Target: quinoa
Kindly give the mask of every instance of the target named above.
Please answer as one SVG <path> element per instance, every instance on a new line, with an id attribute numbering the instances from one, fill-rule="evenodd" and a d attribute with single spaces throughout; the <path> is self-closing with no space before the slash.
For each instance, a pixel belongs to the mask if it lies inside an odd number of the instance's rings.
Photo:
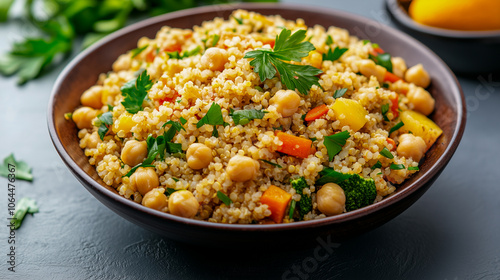
<path id="1" fill-rule="evenodd" d="M 133 140 L 144 141 L 150 136 L 159 137 L 170 127 L 163 125 L 169 121 L 187 121 L 170 142 L 182 145 L 182 154 L 167 154 L 163 160 L 157 158 L 151 163 L 158 177 L 158 185 L 154 187 L 167 197 L 175 190 L 188 190 L 200 206 L 192 218 L 216 223 L 269 223 L 272 212 L 267 204 L 261 203 L 262 194 L 272 185 L 279 187 L 297 201 L 306 194 L 312 198 L 312 210 L 301 218 L 307 220 L 327 217 L 318 209 L 316 193 L 321 186 L 314 186 L 319 174 L 327 166 L 341 173 L 356 174 L 374 180 L 377 194 L 374 203 L 395 191 L 397 186 L 417 171 L 408 169 L 392 170 L 390 164 L 402 164 L 406 167 L 417 167 L 419 162 L 396 153 L 396 145 L 400 131 L 391 135 L 395 143 L 388 141 L 389 129 L 397 123 L 397 116 L 390 110 L 384 118 L 381 112 L 382 104 L 390 104 L 399 98 L 398 110 L 409 110 L 415 108 L 405 94 L 420 87 L 402 80 L 384 85 L 375 75 L 367 76 L 360 73 L 360 61 L 369 59 L 377 45 L 350 35 L 346 30 L 335 27 L 307 26 L 303 20 L 290 21 L 278 16 L 266 16 L 238 9 L 229 19 L 215 18 L 191 29 L 179 29 L 165 26 L 159 30 L 155 38 L 141 38 L 136 45 L 143 50 L 137 54 L 129 52 L 120 56 L 112 66 L 112 71 L 101 75 L 95 86 L 87 90 L 84 94 L 98 96 L 103 107 L 94 108 L 100 114 L 111 111 L 113 123 L 102 140 L 98 136 L 99 120 L 94 117 L 92 126 L 79 130 L 80 146 L 105 183 L 113 187 L 124 197 L 143 204 L 144 193 L 139 192 L 131 176 L 125 176 L 134 167 L 122 162 L 122 152 L 126 143 Z M 316 67 L 324 72 L 319 76 L 319 86 L 313 84 L 307 95 L 301 94 L 298 108 L 290 117 L 284 117 L 270 100 L 278 91 L 286 89 L 278 76 L 262 81 L 244 56 L 248 51 L 264 48 L 272 48 L 276 36 L 284 27 L 293 31 L 305 28 L 308 40 L 317 48 L 299 63 Z M 124 99 L 120 88 L 144 69 L 153 82 L 142 105 L 143 109 L 134 114 L 129 113 L 121 103 Z M 358 131 L 342 124 L 343 115 L 336 115 L 332 107 L 336 100 L 333 96 L 338 89 L 348 89 L 342 98 L 358 101 L 367 112 L 364 125 Z M 313 151 L 305 159 L 277 152 L 283 143 L 276 135 L 278 130 L 307 139 L 313 139 Z M 229 162 L 236 154 L 254 159 L 258 168 L 251 180 L 232 181 L 227 171 Z M 212 159 L 206 167 L 196 170 L 190 167 L 185 152 L 194 143 L 201 143 L 211 150 Z M 342 131 L 349 131 L 350 135 L 341 151 L 330 161 L 324 138 Z M 230 115 L 231 110 L 247 109 L 266 110 L 263 118 L 236 125 Z M 227 53 L 223 69 L 213 70 L 203 58 L 204 52 L 211 47 L 222 49 Z M 219 104 L 224 122 L 228 125 L 204 125 L 197 128 L 197 123 L 205 116 L 213 103 Z M 302 116 L 315 107 L 326 103 L 329 109 L 325 116 L 306 123 Z M 321 56 L 333 47 L 347 48 L 346 52 L 336 61 L 323 60 Z M 298 195 L 290 184 L 290 179 L 303 176 L 310 186 Z M 179 59 L 172 58 L 172 53 L 193 50 L 200 46 L 200 53 Z M 380 154 L 385 147 L 393 152 L 393 160 Z M 228 205 L 222 202 L 219 193 L 226 195 L 232 202 Z M 162 205 L 160 212 L 172 212 L 171 205 Z M 287 214 L 280 222 L 298 221 L 297 217 L 290 219 Z M 325 44 L 329 36 L 334 41 L 332 46 Z M 372 168 L 378 161 L 382 168 Z M 242 19 L 243 24 L 239 24 L 234 18 Z M 215 128 L 219 136 L 212 135 Z"/>

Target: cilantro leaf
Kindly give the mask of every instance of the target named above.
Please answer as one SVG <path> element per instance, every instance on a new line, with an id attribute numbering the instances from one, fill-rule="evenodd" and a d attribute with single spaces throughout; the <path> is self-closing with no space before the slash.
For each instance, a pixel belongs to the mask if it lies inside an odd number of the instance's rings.
<path id="1" fill-rule="evenodd" d="M 338 89 L 335 91 L 333 96 L 335 99 L 341 97 L 347 92 L 347 88 L 341 88 L 343 89 Z"/>
<path id="2" fill-rule="evenodd" d="M 393 163 L 390 165 L 390 169 L 394 170 L 398 170 L 405 169 L 405 166 L 402 164 L 396 164 Z"/>
<path id="3" fill-rule="evenodd" d="M 403 126 L 404 126 L 404 125 L 403 121 L 401 121 L 399 122 L 392 127 L 389 131 L 389 135 L 394 132 L 396 131 Z"/>
<path id="4" fill-rule="evenodd" d="M 128 113 L 135 114 L 143 109 L 142 104 L 147 95 L 147 91 L 152 88 L 153 82 L 145 69 L 136 79 L 133 79 L 124 84 L 121 88 L 122 94 L 125 98 L 121 103 L 125 108 Z"/>
<path id="5" fill-rule="evenodd" d="M 167 125 L 171 125 L 171 126 L 168 131 L 167 130 L 164 134 L 165 141 L 168 142 L 172 140 L 177 132 L 179 132 L 182 130 L 186 131 L 185 130 L 181 123 L 175 121 L 169 120 L 169 121 L 165 123 L 162 127 L 162 128 L 166 126 Z"/>
<path id="6" fill-rule="evenodd" d="M 232 203 L 232 200 L 226 195 L 222 192 L 221 191 L 217 191 L 217 196 L 222 202 L 228 206 Z"/>
<path id="7" fill-rule="evenodd" d="M 271 165 L 275 167 L 282 168 L 282 166 L 276 163 L 274 163 L 270 161 L 264 159 L 260 159 L 260 161 L 264 162 Z"/>
<path id="8" fill-rule="evenodd" d="M 325 167 L 322 171 L 319 172 L 320 177 L 317 181 L 316 179 L 315 185 L 323 185 L 327 183 L 334 183 L 338 184 L 350 178 L 352 175 L 339 172 L 335 171 L 334 169 L 329 167 Z"/>
<path id="9" fill-rule="evenodd" d="M 239 124 L 244 125 L 248 124 L 251 120 L 258 119 L 262 119 L 267 112 L 267 111 L 252 109 L 239 110 L 235 111 L 232 109 L 230 109 L 230 114 L 229 114 L 232 118 L 233 120 L 235 125 Z"/>
<path id="10" fill-rule="evenodd" d="M 383 116 L 383 118 L 385 121 L 389 121 L 388 116 L 387 118 L 387 114 L 389 110 L 389 104 L 383 104 L 381 107 L 381 112 Z"/>
<path id="11" fill-rule="evenodd" d="M 393 71 L 393 66 L 391 60 L 391 55 L 388 53 L 385 53 L 375 56 L 371 54 L 370 53 L 369 58 L 373 60 L 376 64 L 381 66 L 385 68 L 390 72 L 392 73 Z"/>
<path id="12" fill-rule="evenodd" d="M 386 148 L 388 147 L 384 147 L 380 153 L 383 156 L 387 158 L 392 159 L 394 158 L 394 155 Z"/>
<path id="13" fill-rule="evenodd" d="M 377 168 L 381 168 L 382 166 L 382 165 L 380 161 L 377 161 L 371 168 L 372 170 Z"/>
<path id="14" fill-rule="evenodd" d="M 132 55 L 131 58 L 134 58 L 147 48 L 150 45 L 145 45 L 145 46 L 138 48 L 133 49 L 130 51 Z"/>
<path id="15" fill-rule="evenodd" d="M 24 218 L 27 213 L 32 214 L 37 213 L 39 210 L 35 200 L 25 197 L 20 200 L 16 206 L 14 215 L 13 216 L 11 221 L 13 221 L 14 229 L 18 229 L 21 225 Z"/>
<path id="16" fill-rule="evenodd" d="M 348 48 L 340 48 L 337 46 L 332 53 L 332 49 L 330 48 L 327 53 L 323 54 L 323 60 L 327 60 L 334 61 L 338 60 L 347 50 L 348 52 Z"/>
<path id="17" fill-rule="evenodd" d="M 109 112 L 104 113 L 98 117 L 99 122 L 97 123 L 99 127 L 98 130 L 98 134 L 101 140 L 103 140 L 103 139 L 109 130 L 109 125 L 113 125 L 112 112 L 107 111 Z"/>
<path id="18" fill-rule="evenodd" d="M 332 161 L 335 155 L 336 155 L 341 151 L 343 146 L 346 144 L 346 140 L 350 137 L 350 133 L 348 131 L 344 131 L 333 135 L 324 137 L 324 139 L 323 143 L 327 149 L 327 150 L 329 157 L 329 161 Z"/>
<path id="19" fill-rule="evenodd" d="M 197 128 L 199 128 L 206 124 L 208 124 L 214 126 L 214 129 L 212 134 L 214 137 L 218 137 L 218 132 L 216 128 L 217 125 L 222 125 L 226 127 L 227 123 L 225 123 L 222 115 L 221 108 L 217 103 L 213 102 L 211 106 L 203 118 L 200 119 L 196 125 Z"/>
<path id="20" fill-rule="evenodd" d="M 287 61 L 295 61 L 300 62 L 302 58 L 308 55 L 310 51 L 315 50 L 315 48 L 310 42 L 304 41 L 306 34 L 306 30 L 299 30 L 292 34 L 290 30 L 285 28 L 276 36 L 274 49 L 260 49 L 248 52 L 245 54 L 244 58 L 254 58 L 249 64 L 254 67 L 254 71 L 259 74 L 260 80 L 271 79 L 278 73 L 281 81 L 287 88 L 293 90 L 297 89 L 301 93 L 306 95 L 312 86 L 316 85 L 320 87 L 318 75 L 322 73 L 321 70 L 309 65 L 297 65 L 288 63 Z"/>
<path id="21" fill-rule="evenodd" d="M 0 165 L 0 176 L 4 177 L 9 178 L 9 174 L 14 173 L 16 179 L 28 181 L 33 181 L 33 176 L 31 173 L 31 169 L 26 162 L 22 161 L 16 161 L 13 152 L 3 160 L 3 165 Z"/>

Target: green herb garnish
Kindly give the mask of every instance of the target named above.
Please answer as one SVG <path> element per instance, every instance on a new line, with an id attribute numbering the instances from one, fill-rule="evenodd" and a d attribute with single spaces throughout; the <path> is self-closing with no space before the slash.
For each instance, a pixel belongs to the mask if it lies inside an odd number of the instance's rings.
<path id="1" fill-rule="evenodd" d="M 419 167 L 417 166 L 412 166 L 407 168 L 409 169 L 407 170 L 412 171 L 419 171 Z"/>
<path id="2" fill-rule="evenodd" d="M 232 203 L 232 200 L 226 195 L 222 192 L 221 191 L 217 191 L 217 196 L 222 202 L 228 206 Z"/>
<path id="3" fill-rule="evenodd" d="M 326 45 L 330 45 L 333 44 L 333 37 L 332 39 L 331 35 L 327 35 L 327 38 L 325 42 Z"/>
<path id="4" fill-rule="evenodd" d="M 350 178 L 352 175 L 339 172 L 335 171 L 334 169 L 329 167 L 325 167 L 321 172 L 319 172 L 320 177 L 317 181 L 316 179 L 315 185 L 323 185 L 327 183 L 334 183 L 338 184 Z"/>
<path id="5" fill-rule="evenodd" d="M 109 126 L 113 124 L 113 119 L 112 112 L 105 112 L 98 117 L 98 121 L 96 122 L 96 126 L 98 126 L 98 135 L 102 141 L 109 130 Z"/>
<path id="6" fill-rule="evenodd" d="M 147 95 L 147 91 L 152 88 L 153 82 L 145 69 L 136 79 L 133 79 L 124 84 L 121 88 L 122 94 L 125 98 L 121 103 L 125 108 L 128 113 L 135 114 L 143 109 L 142 104 Z"/>
<path id="7" fill-rule="evenodd" d="M 343 96 L 347 91 L 347 88 L 341 88 L 343 89 L 339 89 L 335 90 L 335 91 L 333 95 L 334 98 L 338 98 Z"/>
<path id="8" fill-rule="evenodd" d="M 387 114 L 389 110 L 389 104 L 383 104 L 381 107 L 381 111 L 383 118 L 385 121 L 389 121 L 388 116 L 387 118 Z"/>
<path id="9" fill-rule="evenodd" d="M 367 45 L 365 44 L 370 43 L 370 40 L 362 40 L 363 45 Z"/>
<path id="10" fill-rule="evenodd" d="M 240 25 L 244 24 L 243 23 L 243 19 L 238 18 L 234 16 L 231 17 Z"/>
<path id="11" fill-rule="evenodd" d="M 282 168 L 282 166 L 276 163 L 274 163 L 270 161 L 263 159 L 259 159 L 262 161 L 275 167 Z"/>
<path id="12" fill-rule="evenodd" d="M 169 196 L 170 195 L 174 193 L 174 192 L 178 191 L 178 190 L 171 188 L 166 188 L 165 190 Z"/>
<path id="13" fill-rule="evenodd" d="M 134 58 L 146 49 L 149 45 L 145 45 L 145 46 L 138 48 L 133 49 L 130 51 L 132 55 L 131 58 Z"/>
<path id="14" fill-rule="evenodd" d="M 65 113 L 64 116 L 65 119 L 68 120 L 72 120 L 72 113 Z"/>
<path id="15" fill-rule="evenodd" d="M 333 53 L 331 48 L 326 52 L 328 53 L 323 54 L 323 60 L 327 60 L 334 61 L 338 60 L 347 50 L 348 52 L 348 48 L 339 48 L 338 46 L 334 49 Z"/>
<path id="16" fill-rule="evenodd" d="M 371 168 L 372 170 L 377 168 L 381 168 L 382 166 L 382 165 L 380 161 L 377 161 Z"/>
<path id="17" fill-rule="evenodd" d="M 398 170 L 405 169 L 405 166 L 402 164 L 396 164 L 393 163 L 390 165 L 390 169 L 394 170 Z"/>
<path id="18" fill-rule="evenodd" d="M 206 124 L 211 125 L 212 125 L 214 129 L 213 130 L 212 136 L 217 137 L 218 137 L 218 132 L 216 127 L 217 125 L 221 125 L 225 126 L 228 125 L 224 120 L 222 115 L 221 108 L 217 103 L 213 102 L 211 106 L 203 118 L 200 119 L 195 127 L 199 128 Z"/>
<path id="19" fill-rule="evenodd" d="M 180 181 L 181 180 L 175 177 L 170 177 L 176 182 Z"/>
<path id="20" fill-rule="evenodd" d="M 35 200 L 25 197 L 20 200 L 16 206 L 14 215 L 13 216 L 11 221 L 13 221 L 14 229 L 18 229 L 21 225 L 24 218 L 27 213 L 32 214 L 37 213 L 39 210 Z"/>
<path id="21" fill-rule="evenodd" d="M 16 161 L 13 152 L 3 160 L 3 165 L 0 165 L 0 176 L 4 177 L 9 178 L 9 182 L 11 179 L 10 174 L 14 174 L 16 179 L 28 181 L 33 181 L 33 176 L 31 173 L 31 169 L 26 162 L 22 161 Z"/>
<path id="22" fill-rule="evenodd" d="M 388 147 L 384 147 L 380 153 L 383 156 L 387 158 L 392 159 L 394 158 L 393 154 L 386 148 Z"/>
<path id="23" fill-rule="evenodd" d="M 324 139 L 323 143 L 327 149 L 327 150 L 329 157 L 329 161 L 332 161 L 335 155 L 336 155 L 341 151 L 343 146 L 346 144 L 346 140 L 350 137 L 350 133 L 348 131 L 344 131 L 333 135 L 324 137 Z"/>
<path id="24" fill-rule="evenodd" d="M 202 49 L 200 46 L 196 46 L 196 47 L 192 49 L 187 51 L 183 51 L 182 53 L 177 52 L 179 51 L 170 52 L 166 52 L 167 55 L 172 59 L 182 59 L 196 55 L 202 53 Z"/>
<path id="25" fill-rule="evenodd" d="M 404 123 L 401 121 L 399 122 L 392 127 L 389 131 L 389 135 L 394 132 L 401 128 L 403 125 L 404 127 Z"/>
<path id="26" fill-rule="evenodd" d="M 258 119 L 262 119 L 267 112 L 268 111 L 252 109 L 238 110 L 236 111 L 231 108 L 230 110 L 230 114 L 229 114 L 232 118 L 234 122 L 235 125 L 240 125 L 238 124 L 244 125 L 248 124 L 251 120 Z"/>
<path id="27" fill-rule="evenodd" d="M 392 74 L 393 70 L 393 66 L 391 60 L 391 55 L 387 53 L 383 53 L 376 56 L 369 54 L 369 58 L 373 60 L 376 64 L 381 66 L 387 69 L 387 71 L 391 72 Z"/>
<path id="28" fill-rule="evenodd" d="M 304 41 L 306 34 L 306 30 L 298 30 L 292 35 L 290 30 L 285 28 L 276 36 L 275 45 L 273 50 L 267 49 L 260 49 L 248 52 L 243 58 L 254 58 L 249 64 L 254 67 L 254 71 L 259 74 L 260 80 L 271 79 L 278 73 L 282 83 L 289 89 L 293 90 L 297 89 L 302 94 L 307 95 L 310 88 L 314 85 L 320 87 L 318 75 L 322 73 L 321 70 L 309 65 L 297 65 L 291 64 L 285 61 L 295 61 L 300 62 L 302 58 L 307 56 L 311 51 L 316 49 L 310 42 Z"/>
<path id="29" fill-rule="evenodd" d="M 289 219 L 290 221 L 293 217 L 294 212 L 296 207 L 296 201 L 292 199 L 291 203 L 290 204 L 289 215 Z"/>

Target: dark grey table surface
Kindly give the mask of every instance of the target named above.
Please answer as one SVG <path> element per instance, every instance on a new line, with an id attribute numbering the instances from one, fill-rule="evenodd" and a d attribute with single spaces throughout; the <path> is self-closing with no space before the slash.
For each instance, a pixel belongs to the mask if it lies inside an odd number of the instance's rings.
<path id="1" fill-rule="evenodd" d="M 500 83 L 487 74 L 458 78 L 467 100 L 468 120 L 462 142 L 446 169 L 426 194 L 403 214 L 375 230 L 336 246 L 323 258 L 314 260 L 315 246 L 301 249 L 270 252 L 242 252 L 236 248 L 226 248 L 222 243 L 217 251 L 176 243 L 132 224 L 109 210 L 90 195 L 70 173 L 53 148 L 47 131 L 46 112 L 51 89 L 58 74 L 65 65 L 61 65 L 48 74 L 22 87 L 15 86 L 15 78 L 0 77 L 0 159 L 14 151 L 17 158 L 25 160 L 33 167 L 34 183 L 16 181 L 16 198 L 27 196 L 38 200 L 40 212 L 27 218 L 16 234 L 16 273 L 9 272 L 7 263 L 9 250 L 7 220 L 7 179 L 0 177 L 0 215 L 4 225 L 0 227 L 0 279 L 198 279 L 225 278 L 344 279 L 500 279 L 500 182 L 498 178 L 500 162 Z M 368 17 L 392 26 L 382 1 L 316 1 L 310 0 L 310 5 L 339 9 Z M 24 27 L 18 23 L 9 23 L 0 26 L 0 51 L 6 51 L 13 40 L 21 38 Z M 304 1 L 294 0 L 281 2 L 300 3 Z"/>

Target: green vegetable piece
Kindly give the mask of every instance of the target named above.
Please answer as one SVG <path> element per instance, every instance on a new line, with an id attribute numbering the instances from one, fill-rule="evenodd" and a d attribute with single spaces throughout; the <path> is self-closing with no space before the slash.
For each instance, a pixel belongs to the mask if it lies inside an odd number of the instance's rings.
<path id="1" fill-rule="evenodd" d="M 347 91 L 347 88 L 341 88 L 343 89 L 339 89 L 335 90 L 333 97 L 335 98 L 339 98 L 343 96 Z"/>
<path id="2" fill-rule="evenodd" d="M 389 131 L 389 135 L 401 128 L 403 125 L 404 127 L 404 125 L 403 121 L 401 121 L 399 122 L 392 127 Z"/>
<path id="3" fill-rule="evenodd" d="M 178 190 L 171 188 L 167 188 L 166 191 L 168 195 L 170 195 L 177 191 L 178 191 Z"/>
<path id="4" fill-rule="evenodd" d="M 380 161 L 377 161 L 371 168 L 372 170 L 377 168 L 381 168 L 382 166 L 382 165 Z"/>
<path id="5" fill-rule="evenodd" d="M 292 199 L 290 204 L 289 215 L 289 219 L 290 221 L 293 217 L 293 215 L 295 211 L 296 205 L 296 201 Z"/>
<path id="6" fill-rule="evenodd" d="M 240 125 L 238 124 L 244 125 L 248 124 L 251 120 L 258 119 L 262 119 L 267 112 L 268 111 L 252 109 L 238 110 L 236 111 L 231 108 L 230 110 L 230 114 L 229 114 L 232 118 L 234 122 L 235 125 Z"/>
<path id="7" fill-rule="evenodd" d="M 409 169 L 407 170 L 412 171 L 419 171 L 419 167 L 417 166 L 412 166 L 407 168 Z"/>
<path id="8" fill-rule="evenodd" d="M 13 152 L 3 160 L 3 165 L 0 165 L 0 176 L 2 176 L 10 179 L 9 175 L 14 173 L 16 179 L 28 181 L 33 181 L 33 176 L 31 173 L 31 169 L 26 162 L 22 161 L 16 161 Z"/>
<path id="9" fill-rule="evenodd" d="M 330 45 L 333 44 L 333 37 L 332 39 L 331 35 L 327 35 L 327 38 L 325 42 L 326 45 Z"/>
<path id="10" fill-rule="evenodd" d="M 396 164 L 393 163 L 390 165 L 390 169 L 394 170 L 398 170 L 405 169 L 405 166 L 402 164 Z"/>
<path id="11" fill-rule="evenodd" d="M 291 186 L 295 189 L 296 193 L 301 195 L 300 199 L 297 203 L 298 210 L 301 220 L 302 220 L 304 216 L 312 210 L 312 200 L 311 196 L 303 193 L 304 189 L 309 188 L 309 186 L 306 181 L 304 177 L 299 177 L 299 178 L 291 180 Z"/>
<path id="12" fill-rule="evenodd" d="M 260 159 L 260 161 L 264 162 L 271 165 L 275 167 L 282 168 L 282 166 L 276 163 L 274 163 L 270 161 L 264 159 Z"/>
<path id="13" fill-rule="evenodd" d="M 332 161 L 335 155 L 336 155 L 341 151 L 343 146 L 346 144 L 346 140 L 350 137 L 350 133 L 348 131 L 344 131 L 333 135 L 324 137 L 324 139 L 323 143 L 327 149 L 327 150 L 329 157 L 329 161 Z"/>
<path id="14" fill-rule="evenodd" d="M 340 182 L 339 185 L 344 191 L 346 198 L 346 202 L 345 206 L 347 212 L 355 210 L 372 204 L 377 196 L 375 181 L 371 178 L 364 178 L 357 174 L 354 174 L 344 181 Z"/>
<path id="15" fill-rule="evenodd" d="M 217 196 L 222 202 L 228 206 L 232 203 L 232 200 L 226 195 L 222 192 L 221 191 L 217 191 Z"/>
<path id="16" fill-rule="evenodd" d="M 98 128 L 98 134 L 101 140 L 103 140 L 103 139 L 109 130 L 109 125 L 112 125 L 113 123 L 112 112 L 108 112 L 101 114 L 98 118 L 99 122 L 97 123 L 99 127 Z"/>
<path id="17" fill-rule="evenodd" d="M 145 46 L 138 48 L 136 48 L 130 51 L 132 55 L 131 58 L 134 58 L 146 49 L 149 45 L 145 45 Z"/>
<path id="18" fill-rule="evenodd" d="M 323 54 L 323 60 L 327 60 L 334 61 L 338 60 L 344 53 L 348 51 L 348 48 L 339 48 L 338 46 L 332 51 L 331 47 L 327 52 Z"/>
<path id="19" fill-rule="evenodd" d="M 14 215 L 13 216 L 11 221 L 13 221 L 14 229 L 19 229 L 27 213 L 31 214 L 38 213 L 39 209 L 37 205 L 35 200 L 25 197 L 20 200 L 16 206 Z"/>
<path id="20" fill-rule="evenodd" d="M 387 118 L 387 114 L 389 110 L 389 104 L 383 104 L 381 107 L 381 112 L 383 116 L 383 118 L 385 121 L 389 121 L 388 116 Z"/>
<path id="21" fill-rule="evenodd" d="M 234 16 L 231 17 L 240 25 L 244 24 L 243 23 L 243 20 Z"/>
<path id="22" fill-rule="evenodd" d="M 387 69 L 387 71 L 391 72 L 392 74 L 393 70 L 393 66 L 391 60 L 391 55 L 387 53 L 383 53 L 376 56 L 370 54 L 369 57 L 371 59 L 378 65 L 379 65 Z"/>
<path id="23" fill-rule="evenodd" d="M 319 174 L 320 178 L 316 180 L 315 185 L 318 186 L 323 185 L 327 183 L 334 183 L 338 184 L 341 182 L 345 181 L 346 179 L 350 178 L 351 174 L 346 174 L 339 172 L 335 171 L 334 169 L 329 167 L 325 167 Z"/>
<path id="24" fill-rule="evenodd" d="M 388 147 L 384 147 L 380 153 L 383 156 L 387 158 L 392 159 L 394 158 L 394 155 L 386 148 Z"/>
<path id="25" fill-rule="evenodd" d="M 3 0 L 5 1 L 0 1 L 0 22 L 4 22 L 7 21 L 8 15 L 8 13 L 12 4 L 15 1 L 13 0 Z"/>
<path id="26" fill-rule="evenodd" d="M 288 61 L 295 61 L 300 62 L 302 58 L 308 55 L 310 51 L 315 50 L 315 48 L 310 42 L 304 41 L 306 34 L 306 30 L 298 30 L 292 35 L 290 30 L 285 28 L 276 36 L 274 50 L 264 49 L 260 49 L 248 52 L 243 58 L 254 58 L 249 64 L 254 67 L 254 71 L 259 74 L 260 80 L 271 79 L 278 73 L 282 83 L 289 89 L 293 90 L 297 89 L 302 94 L 307 95 L 310 88 L 314 85 L 320 87 L 318 75 L 322 73 L 320 69 L 307 65 L 296 65 L 285 62 Z"/>
<path id="27" fill-rule="evenodd" d="M 212 136 L 217 137 L 218 137 L 218 132 L 216 128 L 217 125 L 221 125 L 226 126 L 227 124 L 224 120 L 222 115 L 221 108 L 217 103 L 213 102 L 211 106 L 203 118 L 200 119 L 195 127 L 199 128 L 204 125 L 207 124 L 214 126 L 214 130 L 213 131 Z"/>
<path id="28" fill-rule="evenodd" d="M 136 79 L 131 80 L 124 84 L 121 88 L 122 94 L 125 98 L 121 103 L 125 108 L 128 113 L 135 114 L 143 109 L 142 104 L 147 95 L 147 91 L 152 88 L 153 82 L 145 69 Z"/>

